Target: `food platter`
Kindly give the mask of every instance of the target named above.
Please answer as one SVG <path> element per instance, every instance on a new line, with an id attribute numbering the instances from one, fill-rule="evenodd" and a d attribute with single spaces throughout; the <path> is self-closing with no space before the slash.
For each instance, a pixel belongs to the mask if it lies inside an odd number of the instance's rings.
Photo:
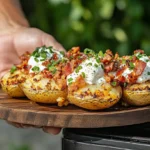
<path id="1" fill-rule="evenodd" d="M 0 92 L 0 118 L 9 121 L 26 124 L 41 126 L 49 126 L 67 128 L 94 128 L 105 127 L 120 126 L 136 124 L 145 123 L 150 121 L 150 106 L 140 107 L 128 107 L 115 106 L 111 108 L 106 110 L 96 111 L 91 111 L 87 110 L 71 105 L 64 107 L 59 107 L 55 105 L 48 105 L 36 103 L 31 101 L 26 98 L 22 98 L 16 99 L 10 97 L 1 91 Z"/>

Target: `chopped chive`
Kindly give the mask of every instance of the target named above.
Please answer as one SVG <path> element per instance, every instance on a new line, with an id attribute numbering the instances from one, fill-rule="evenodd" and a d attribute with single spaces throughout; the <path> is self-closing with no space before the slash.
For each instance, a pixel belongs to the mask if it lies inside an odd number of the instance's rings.
<path id="1" fill-rule="evenodd" d="M 116 83 L 118 82 L 115 81 L 111 82 L 111 84 L 112 86 L 116 86 L 118 84 Z"/>
<path id="2" fill-rule="evenodd" d="M 97 68 L 99 66 L 96 64 L 93 65 Z"/>
<path id="3" fill-rule="evenodd" d="M 100 57 L 104 57 L 104 53 L 101 51 L 100 50 L 98 54 Z"/>
<path id="4" fill-rule="evenodd" d="M 34 60 L 37 62 L 39 62 L 39 61 L 35 56 Z"/>
<path id="5" fill-rule="evenodd" d="M 84 54 L 90 54 L 95 55 L 95 52 L 91 49 L 87 48 L 85 49 L 84 50 Z"/>
<path id="6" fill-rule="evenodd" d="M 77 74 L 82 68 L 82 66 L 78 66 L 75 71 Z"/>
<path id="7" fill-rule="evenodd" d="M 73 78 L 69 78 L 68 81 L 69 83 L 73 81 Z"/>
<path id="8" fill-rule="evenodd" d="M 104 69 L 104 67 L 101 63 L 101 68 Z"/>
<path id="9" fill-rule="evenodd" d="M 47 56 L 46 52 L 43 52 L 39 55 L 44 59 L 48 58 L 47 57 Z"/>
<path id="10" fill-rule="evenodd" d="M 91 66 L 92 66 L 92 63 L 89 63 L 86 65 Z"/>
<path id="11" fill-rule="evenodd" d="M 126 60 L 124 59 L 122 59 L 122 64 L 126 64 Z"/>
<path id="12" fill-rule="evenodd" d="M 134 65 L 132 62 L 129 62 L 129 65 L 131 70 L 134 69 L 135 66 Z"/>
<path id="13" fill-rule="evenodd" d="M 100 58 L 97 57 L 96 60 L 97 63 L 100 63 Z"/>
<path id="14" fill-rule="evenodd" d="M 85 73 L 83 71 L 81 74 L 84 79 L 85 77 Z"/>
<path id="15" fill-rule="evenodd" d="M 18 68 L 14 65 L 13 65 L 10 70 L 10 73 L 14 73 L 17 69 Z"/>
<path id="16" fill-rule="evenodd" d="M 147 75 L 150 75 L 150 72 L 147 72 Z"/>
<path id="17" fill-rule="evenodd" d="M 32 69 L 32 71 L 37 72 L 41 71 L 39 70 L 41 69 L 37 66 L 34 66 Z"/>

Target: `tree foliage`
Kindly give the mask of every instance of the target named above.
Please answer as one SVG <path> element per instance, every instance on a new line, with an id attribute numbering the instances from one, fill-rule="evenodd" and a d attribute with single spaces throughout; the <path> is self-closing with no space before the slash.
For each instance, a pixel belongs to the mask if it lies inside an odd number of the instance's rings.
<path id="1" fill-rule="evenodd" d="M 31 26 L 37 27 L 53 35 L 59 42 L 63 44 L 67 50 L 73 46 L 79 46 L 83 49 L 87 47 L 95 50 L 96 51 L 110 49 L 118 52 L 122 55 L 126 54 L 130 54 L 136 49 L 144 49 L 147 54 L 150 54 L 150 20 L 149 22 L 150 14 L 150 8 L 149 10 L 150 0 L 87 0 L 31 0 L 22 0 L 22 5 L 24 10 L 27 17 L 30 22 Z"/>

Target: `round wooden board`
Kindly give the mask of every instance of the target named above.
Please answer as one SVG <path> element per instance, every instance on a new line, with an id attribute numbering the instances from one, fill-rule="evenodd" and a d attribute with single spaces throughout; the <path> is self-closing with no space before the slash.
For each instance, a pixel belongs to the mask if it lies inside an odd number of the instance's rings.
<path id="1" fill-rule="evenodd" d="M 0 92 L 0 118 L 9 121 L 26 124 L 41 126 L 49 126 L 67 128 L 92 128 L 105 127 L 120 126 L 136 124 L 144 123 L 146 122 L 150 122 L 150 106 L 142 107 L 122 108 L 117 106 L 110 109 L 105 110 L 101 111 L 90 111 L 71 105 L 70 105 L 66 107 L 59 107 L 55 105 L 47 105 L 35 103 L 31 101 L 24 98 L 15 99 L 13 98 L 8 97 L 7 95 L 2 92 Z"/>

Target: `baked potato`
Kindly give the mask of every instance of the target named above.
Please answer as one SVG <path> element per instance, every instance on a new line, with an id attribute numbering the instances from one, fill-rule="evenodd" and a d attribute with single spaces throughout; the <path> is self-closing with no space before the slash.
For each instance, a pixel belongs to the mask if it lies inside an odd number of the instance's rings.
<path id="1" fill-rule="evenodd" d="M 25 78 L 25 77 L 21 71 L 19 70 L 14 71 L 12 74 L 10 71 L 8 72 L 2 77 L 1 82 L 2 90 L 8 94 L 9 96 L 18 98 L 21 97 L 25 97 L 25 95 L 23 91 L 22 90 L 19 85 L 20 85 L 20 81 L 24 78 Z"/>
<path id="2" fill-rule="evenodd" d="M 74 92 L 70 92 L 68 95 L 68 98 L 69 102 L 83 108 L 91 110 L 96 110 L 105 109 L 110 107 L 117 103 L 120 99 L 122 94 L 122 90 L 120 86 L 114 87 L 109 84 L 110 83 L 104 83 L 106 84 L 98 85 L 86 85 L 86 86 L 81 88 Z"/>
<path id="3" fill-rule="evenodd" d="M 126 86 L 128 87 L 123 88 L 123 98 L 122 96 L 123 101 L 124 101 L 131 105 L 136 106 L 142 106 L 150 104 L 150 81 L 147 81 L 143 83 L 138 84 L 140 83 L 138 83 L 130 85 Z"/>
<path id="4" fill-rule="evenodd" d="M 29 75 L 28 76 L 24 83 L 23 81 L 21 84 L 21 88 L 27 97 L 31 100 L 36 102 L 45 103 L 57 103 L 57 99 L 59 98 L 63 98 L 66 99 L 67 97 L 67 90 L 65 87 L 64 89 L 59 86 L 58 85 L 53 79 L 44 78 L 42 74 L 38 74 L 33 76 Z"/>
<path id="5" fill-rule="evenodd" d="M 94 54 L 95 55 L 90 56 L 79 65 L 74 71 L 74 72 L 67 76 L 68 92 L 68 101 L 71 103 L 83 108 L 91 110 L 98 110 L 108 108 L 112 106 L 117 103 L 120 99 L 122 94 L 122 90 L 120 86 L 115 83 L 113 87 L 113 84 L 112 86 L 110 81 L 106 81 L 105 77 L 106 77 L 105 67 L 104 69 L 105 64 L 101 62 L 104 60 L 107 61 L 107 67 L 109 63 L 106 59 L 112 60 L 107 55 L 107 54 L 104 55 L 108 58 L 104 58 L 100 57 Z M 110 50 L 108 50 L 107 53 L 111 54 Z"/>

